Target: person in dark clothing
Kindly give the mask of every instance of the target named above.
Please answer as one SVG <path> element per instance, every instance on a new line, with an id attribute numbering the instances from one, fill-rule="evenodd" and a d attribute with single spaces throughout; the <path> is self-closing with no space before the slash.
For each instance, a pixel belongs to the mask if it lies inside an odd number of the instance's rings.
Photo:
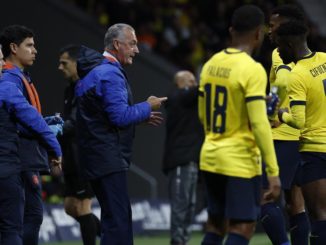
<path id="1" fill-rule="evenodd" d="M 180 71 L 175 74 L 174 80 L 176 87 L 169 96 L 165 106 L 167 114 L 166 129 L 165 150 L 163 164 L 163 171 L 168 177 L 168 188 L 171 207 L 171 223 L 170 230 L 171 244 L 176 245 L 183 245 L 187 244 L 190 238 L 190 226 L 194 219 L 196 200 L 196 188 L 197 184 L 199 156 L 201 147 L 204 137 L 203 129 L 198 118 L 198 110 L 197 106 L 198 100 L 198 85 L 193 74 L 188 71 Z"/>
<path id="2" fill-rule="evenodd" d="M 96 234 L 100 235 L 100 220 L 93 214 L 91 209 L 92 199 L 95 196 L 90 184 L 84 177 L 81 171 L 80 165 L 78 163 L 78 158 L 76 134 L 76 109 L 75 88 L 76 83 L 79 78 L 77 72 L 77 60 L 81 45 L 67 45 L 60 50 L 59 66 L 58 68 L 63 74 L 65 78 L 69 83 L 64 92 L 64 108 L 63 117 L 64 121 L 63 128 L 63 135 L 59 138 L 62 147 L 63 155 L 64 191 L 64 204 L 65 212 L 77 220 L 80 225 L 81 234 L 84 245 L 96 245 Z"/>
<path id="3" fill-rule="evenodd" d="M 101 207 L 101 245 L 111 245 L 120 244 L 129 245 L 133 244 L 132 219 L 131 208 L 127 188 L 127 171 L 130 164 L 131 151 L 136 123 L 147 122 L 153 125 L 158 125 L 163 121 L 159 112 L 155 112 L 167 98 L 151 96 L 144 102 L 134 104 L 128 79 L 122 65 L 132 65 L 134 55 L 139 53 L 135 31 L 129 24 L 115 24 L 108 29 L 104 37 L 105 58 L 96 52 L 85 48 L 81 51 L 77 64 L 78 74 L 80 78 L 76 86 L 77 110 L 77 134 L 80 158 L 80 162 L 87 178 L 90 182 Z"/>
<path id="4" fill-rule="evenodd" d="M 40 172 L 49 172 L 48 159 L 47 153 L 43 145 L 38 136 L 22 125 L 18 123 L 19 139 L 19 156 L 22 166 L 22 174 L 24 182 L 25 203 L 24 220 L 23 239 L 25 245 L 38 245 L 38 235 L 41 224 L 43 220 L 43 206 L 41 194 L 41 187 Z M 6 63 L 3 70 L 2 80 L 8 81 L 14 83 L 24 96 L 29 103 L 36 108 L 41 116 L 41 107 L 38 94 L 29 76 L 25 69 L 33 65 L 37 52 L 34 41 L 34 35 L 32 31 L 25 26 L 17 25 L 12 25 L 3 29 L 0 35 L 0 41 L 3 53 Z M 52 135 L 47 137 L 53 137 Z"/>
<path id="5" fill-rule="evenodd" d="M 14 83 L 5 79 L 1 79 L 0 82 L 0 244 L 5 245 L 23 245 L 22 235 L 23 229 L 24 205 L 24 186 L 21 171 L 22 166 L 19 154 L 19 138 L 17 132 L 17 123 L 28 129 L 43 142 L 48 152 L 53 167 L 60 167 L 61 161 L 61 149 L 54 135 L 41 116 L 33 106 L 32 107 Z M 0 76 L 3 63 L 3 57 L 0 44 Z"/>

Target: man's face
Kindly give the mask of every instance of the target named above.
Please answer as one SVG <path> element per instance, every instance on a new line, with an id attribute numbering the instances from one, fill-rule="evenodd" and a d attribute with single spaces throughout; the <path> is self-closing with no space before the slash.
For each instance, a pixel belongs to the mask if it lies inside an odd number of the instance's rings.
<path id="1" fill-rule="evenodd" d="M 34 62 L 36 57 L 37 51 L 35 47 L 35 45 L 33 37 L 29 37 L 25 39 L 24 40 L 20 45 L 17 45 L 13 43 L 11 45 L 12 53 L 14 53 L 17 64 L 19 66 L 22 68 L 33 65 Z"/>
<path id="2" fill-rule="evenodd" d="M 280 25 L 285 22 L 289 20 L 288 19 L 283 17 L 279 16 L 279 14 L 273 14 L 275 15 L 271 15 L 269 23 L 269 28 L 268 32 L 269 36 L 271 42 L 274 43 L 276 42 L 275 38 L 275 32 Z"/>
<path id="3" fill-rule="evenodd" d="M 58 68 L 63 74 L 66 79 L 69 80 L 75 81 L 78 80 L 77 67 L 77 62 L 72 59 L 71 58 L 67 52 L 65 52 L 60 56 L 59 60 L 59 64 Z"/>
<path id="4" fill-rule="evenodd" d="M 0 78 L 2 74 L 2 70 L 4 63 L 5 63 L 3 57 L 4 59 L 2 51 L 1 50 L 0 48 Z"/>
<path id="5" fill-rule="evenodd" d="M 131 65 L 133 62 L 133 58 L 139 51 L 137 45 L 137 39 L 134 31 L 128 28 L 126 28 L 124 32 L 123 38 L 120 39 L 122 40 L 116 40 L 117 42 L 117 47 L 116 45 L 117 51 L 117 56 L 116 56 L 119 62 L 123 65 Z"/>
<path id="6" fill-rule="evenodd" d="M 281 58 L 284 64 L 288 64 L 294 61 L 295 61 L 295 51 L 293 47 L 289 41 L 288 38 L 284 37 L 280 37 L 276 35 L 275 36 L 275 40 L 278 47 L 278 50 Z"/>

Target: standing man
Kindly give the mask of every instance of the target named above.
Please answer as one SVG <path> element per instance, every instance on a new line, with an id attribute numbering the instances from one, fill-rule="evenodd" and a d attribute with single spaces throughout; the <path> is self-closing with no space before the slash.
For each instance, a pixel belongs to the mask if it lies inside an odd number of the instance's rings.
<path id="1" fill-rule="evenodd" d="M 61 149 L 54 135 L 36 109 L 30 105 L 22 93 L 13 82 L 2 78 L 0 81 L 0 244 L 5 245 L 23 245 L 22 237 L 23 229 L 24 203 L 24 186 L 21 174 L 22 167 L 18 152 L 19 138 L 17 132 L 17 122 L 26 127 L 36 136 L 43 140 L 46 147 L 49 153 L 51 163 L 53 167 L 60 167 L 61 161 Z M 0 44 L 0 76 L 4 62 Z"/>
<path id="2" fill-rule="evenodd" d="M 69 83 L 65 90 L 64 97 L 64 110 L 63 117 L 64 121 L 63 130 L 63 134 L 60 138 L 60 142 L 62 146 L 63 154 L 63 167 L 65 191 L 64 192 L 64 205 L 66 213 L 76 219 L 80 225 L 82 239 L 84 245 L 96 245 L 96 235 L 101 233 L 99 219 L 92 213 L 91 206 L 94 193 L 88 181 L 86 181 L 84 176 L 78 163 L 77 141 L 76 136 L 76 110 L 75 87 L 76 83 L 79 78 L 77 72 L 77 61 L 81 45 L 69 45 L 64 47 L 60 51 L 59 66 L 58 68 L 63 74 Z"/>
<path id="3" fill-rule="evenodd" d="M 37 245 L 39 231 L 43 218 L 43 206 L 41 194 L 41 188 L 40 171 L 49 172 L 48 161 L 48 157 L 43 146 L 36 135 L 23 125 L 19 125 L 19 155 L 22 165 L 22 174 L 24 183 L 25 197 L 25 204 L 23 237 L 24 245 Z M 3 29 L 0 35 L 0 42 L 3 46 L 3 52 L 6 63 L 4 67 L 2 79 L 14 83 L 29 102 L 41 115 L 41 107 L 38 94 L 28 74 L 25 69 L 33 65 L 37 52 L 34 41 L 34 35 L 32 31 L 25 26 L 17 25 L 12 25 Z"/>
<path id="4" fill-rule="evenodd" d="M 202 127 L 198 119 L 198 85 L 193 74 L 188 71 L 180 71 L 175 74 L 174 81 L 176 86 L 173 91 L 169 96 L 165 106 L 167 114 L 166 129 L 165 150 L 163 164 L 163 171 L 168 177 L 168 187 L 171 210 L 171 220 L 170 229 L 171 245 L 184 245 L 188 243 L 190 239 L 190 227 L 194 219 L 196 202 L 196 190 L 197 184 L 199 155 L 204 135 Z"/>
<path id="5" fill-rule="evenodd" d="M 307 44 L 307 34 L 308 30 L 304 23 L 292 21 L 280 25 L 276 32 L 276 39 L 279 50 L 280 56 L 285 64 L 294 62 L 295 64 L 288 78 L 288 94 L 290 102 L 290 113 L 288 109 L 279 109 L 279 120 L 301 131 L 299 151 L 301 157 L 302 171 L 300 182 L 305 202 L 307 207 L 311 222 L 311 228 L 310 245 L 321 245 L 326 244 L 326 138 L 326 53 L 319 52 L 311 52 Z"/>
<path id="6" fill-rule="evenodd" d="M 139 53 L 135 31 L 132 27 L 126 24 L 115 24 L 108 29 L 104 37 L 105 59 L 86 48 L 82 51 L 82 55 L 78 61 L 78 73 L 81 80 L 76 84 L 77 107 L 77 129 L 81 164 L 84 168 L 86 176 L 90 181 L 101 208 L 101 226 L 102 230 L 101 239 L 101 245 L 111 245 L 120 244 L 129 245 L 133 244 L 132 221 L 131 209 L 127 187 L 127 173 L 130 163 L 131 150 L 136 124 L 147 121 L 151 124 L 157 125 L 161 123 L 162 119 L 159 113 L 151 110 L 157 110 L 167 98 L 159 98 L 152 96 L 142 103 L 133 104 L 132 95 L 126 74 L 122 66 L 132 64 L 134 56 Z"/>
<path id="7" fill-rule="evenodd" d="M 280 181 L 278 175 L 279 171 L 273 146 L 271 131 L 266 113 L 265 94 L 267 82 L 267 76 L 264 68 L 251 57 L 260 47 L 264 37 L 264 15 L 261 9 L 253 5 L 244 5 L 233 12 L 230 30 L 232 43 L 230 47 L 216 54 L 205 64 L 201 73 L 199 105 L 199 115 L 205 129 L 206 137 L 201 151 L 200 162 L 200 168 L 204 173 L 208 195 L 208 219 L 206 233 L 201 245 L 222 244 L 224 235 L 228 235 L 224 244 L 248 245 L 253 234 L 257 219 L 260 213 L 260 196 L 262 168 L 261 163 L 261 156 L 266 164 L 266 168 L 269 184 L 269 190 L 265 194 L 266 198 L 273 199 L 278 197 L 280 190 Z"/>
<path id="8" fill-rule="evenodd" d="M 305 205 L 301 190 L 297 182 L 300 162 L 299 147 L 299 139 L 300 131 L 285 124 L 280 124 L 276 114 L 272 121 L 272 132 L 276 154 L 280 170 L 280 176 L 286 204 L 286 209 L 289 219 L 290 232 L 292 245 L 308 245 L 309 235 L 309 222 L 305 210 Z M 274 245 L 289 244 L 284 219 L 283 211 L 274 201 L 268 201 L 262 205 L 261 222 L 265 230 Z M 287 90 L 288 78 L 295 63 L 284 64 L 279 55 L 277 47 L 273 52 L 272 57 L 272 65 L 270 73 L 270 84 L 272 88 L 277 90 L 277 94 L 279 98 L 279 104 L 281 108 L 289 108 L 289 100 Z M 273 10 L 270 18 L 269 27 L 269 35 L 271 42 L 275 44 L 275 33 L 280 24 L 293 20 L 304 22 L 305 17 L 302 11 L 296 5 L 281 5 Z"/>

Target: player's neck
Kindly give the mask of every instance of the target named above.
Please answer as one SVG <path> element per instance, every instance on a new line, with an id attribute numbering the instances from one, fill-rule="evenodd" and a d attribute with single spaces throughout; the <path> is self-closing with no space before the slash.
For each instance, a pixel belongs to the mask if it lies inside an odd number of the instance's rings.
<path id="1" fill-rule="evenodd" d="M 252 55 L 253 51 L 252 45 L 245 43 L 242 42 L 240 43 L 233 42 L 230 47 L 233 48 L 240 50 L 247 53 L 247 54 Z"/>
<path id="2" fill-rule="evenodd" d="M 312 52 L 307 45 L 307 43 L 305 43 L 300 47 L 299 47 L 297 52 L 296 59 L 297 60 L 299 60 L 305 57 L 310 55 Z"/>

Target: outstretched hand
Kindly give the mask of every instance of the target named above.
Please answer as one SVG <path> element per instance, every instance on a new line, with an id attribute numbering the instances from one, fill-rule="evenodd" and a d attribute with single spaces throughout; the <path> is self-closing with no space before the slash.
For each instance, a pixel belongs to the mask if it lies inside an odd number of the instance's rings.
<path id="1" fill-rule="evenodd" d="M 164 118 L 163 119 L 162 114 L 161 112 L 153 111 L 152 110 L 150 117 L 147 122 L 149 124 L 153 126 L 158 126 L 163 122 Z"/>
<path id="2" fill-rule="evenodd" d="M 152 110 L 158 110 L 161 106 L 163 102 L 167 100 L 167 97 L 163 97 L 149 96 L 147 100 L 147 101 L 150 105 Z"/>

